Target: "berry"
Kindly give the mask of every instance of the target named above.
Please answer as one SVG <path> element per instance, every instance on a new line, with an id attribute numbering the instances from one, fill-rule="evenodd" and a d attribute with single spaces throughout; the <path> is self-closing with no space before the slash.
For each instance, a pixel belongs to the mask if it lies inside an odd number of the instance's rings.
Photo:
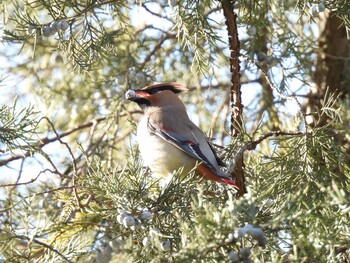
<path id="1" fill-rule="evenodd" d="M 166 240 L 162 240 L 160 244 L 161 249 L 166 252 L 171 250 L 171 241 L 167 239 Z"/>
<path id="2" fill-rule="evenodd" d="M 237 229 L 236 229 L 234 233 L 234 237 L 237 239 L 244 237 L 245 233 L 246 235 L 246 230 L 245 232 L 244 228 L 239 228 Z"/>
<path id="3" fill-rule="evenodd" d="M 34 34 L 35 33 L 37 29 L 35 25 L 29 25 L 28 30 L 28 34 Z"/>
<path id="4" fill-rule="evenodd" d="M 65 20 L 61 20 L 59 23 L 60 30 L 64 31 L 68 29 L 69 25 L 67 21 Z"/>
<path id="5" fill-rule="evenodd" d="M 147 236 L 143 238 L 142 243 L 144 247 L 147 247 L 151 245 L 152 241 L 151 237 Z"/>
<path id="6" fill-rule="evenodd" d="M 141 223 L 137 220 L 135 220 L 135 224 L 132 226 L 130 227 L 134 230 L 137 230 L 141 228 Z"/>
<path id="7" fill-rule="evenodd" d="M 317 4 L 314 4 L 310 7 L 309 12 L 310 15 L 314 17 L 318 15 L 319 13 L 324 11 L 326 8 L 325 4 L 323 3 L 325 2 L 321 2 Z"/>
<path id="8" fill-rule="evenodd" d="M 250 26 L 247 30 L 247 34 L 250 36 L 255 36 L 257 32 L 256 28 L 254 26 Z"/>
<path id="9" fill-rule="evenodd" d="M 133 216 L 127 215 L 129 216 L 124 217 L 123 221 L 123 225 L 126 227 L 130 227 L 135 226 L 136 222 Z"/>
<path id="10" fill-rule="evenodd" d="M 240 260 L 239 256 L 236 252 L 232 250 L 232 251 L 229 252 L 228 257 L 229 262 L 236 263 L 234 262 L 239 262 Z"/>
<path id="11" fill-rule="evenodd" d="M 161 235 L 161 231 L 157 228 L 155 227 L 151 229 L 150 230 L 151 235 L 155 235 L 160 236 Z"/>
<path id="12" fill-rule="evenodd" d="M 252 233 L 255 229 L 255 227 L 253 225 L 249 224 L 245 226 L 244 225 L 243 230 L 246 234 L 251 235 Z"/>
<path id="13" fill-rule="evenodd" d="M 141 72 L 139 72 L 135 74 L 135 77 L 137 82 L 142 84 L 146 82 L 146 80 L 147 80 L 145 75 Z"/>
<path id="14" fill-rule="evenodd" d="M 51 27 L 47 25 L 46 27 L 45 25 L 42 29 L 42 33 L 44 37 L 48 37 L 54 34 L 54 33 L 51 29 Z"/>
<path id="15" fill-rule="evenodd" d="M 251 254 L 251 250 L 250 249 L 246 247 L 242 247 L 241 249 L 240 247 L 239 254 L 242 259 L 246 259 L 249 258 L 250 254 Z"/>
<path id="16" fill-rule="evenodd" d="M 117 84 L 122 85 L 125 83 L 125 76 L 118 76 L 115 81 L 116 81 Z"/>
<path id="17" fill-rule="evenodd" d="M 234 242 L 235 240 L 236 242 L 235 234 L 236 233 L 233 232 L 229 233 L 227 238 L 226 241 L 230 243 Z"/>
<path id="18" fill-rule="evenodd" d="M 150 211 L 146 210 L 142 212 L 140 216 L 140 218 L 147 221 L 151 219 L 152 219 L 153 215 Z"/>
<path id="19" fill-rule="evenodd" d="M 320 2 L 317 6 L 318 6 L 318 12 L 323 12 L 326 8 L 325 3 L 324 2 Z"/>
<path id="20" fill-rule="evenodd" d="M 253 229 L 250 234 L 253 239 L 257 240 L 264 236 L 264 234 L 261 228 L 257 227 Z"/>
<path id="21" fill-rule="evenodd" d="M 264 236 L 262 236 L 256 239 L 257 241 L 258 246 L 264 247 L 267 243 L 267 238 Z"/>
<path id="22" fill-rule="evenodd" d="M 60 31 L 60 25 L 58 21 L 53 21 L 50 25 L 50 29 L 51 27 L 52 32 L 56 33 L 56 32 Z"/>
<path id="23" fill-rule="evenodd" d="M 117 219 L 118 223 L 123 224 L 123 221 L 126 216 L 129 216 L 129 214 L 124 212 L 122 213 L 117 216 Z"/>

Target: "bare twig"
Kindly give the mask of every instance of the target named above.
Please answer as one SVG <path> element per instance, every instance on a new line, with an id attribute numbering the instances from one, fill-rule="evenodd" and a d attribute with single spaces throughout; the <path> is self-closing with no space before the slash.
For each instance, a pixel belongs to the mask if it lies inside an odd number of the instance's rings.
<path id="1" fill-rule="evenodd" d="M 0 188 L 5 187 L 15 187 L 17 186 L 30 184 L 34 182 L 38 179 L 40 175 L 44 173 L 50 171 L 48 172 L 55 173 L 49 169 L 45 169 L 45 170 L 39 172 L 37 176 L 28 181 L 19 183 L 17 179 L 15 183 L 6 184 L 2 184 L 1 183 Z"/>
<path id="2" fill-rule="evenodd" d="M 9 193 L 7 195 L 9 199 L 11 195 L 11 193 L 17 186 L 22 176 L 23 168 L 25 160 L 23 159 L 21 162 L 20 168 L 17 179 L 16 180 L 14 184 L 10 184 L 6 186 L 11 186 L 11 187 L 8 192 Z M 1 184 L 0 187 L 3 187 Z"/>
<path id="3" fill-rule="evenodd" d="M 176 34 L 171 34 L 167 33 L 162 37 L 154 47 L 152 50 L 146 57 L 142 64 L 140 65 L 140 69 L 143 69 L 148 62 L 149 62 L 151 58 L 162 46 L 165 41 L 169 39 L 176 38 Z"/>
<path id="4" fill-rule="evenodd" d="M 209 129 L 210 132 L 212 133 L 212 132 L 215 127 L 215 126 L 220 114 L 223 112 L 224 108 L 228 105 L 230 97 L 229 98 L 229 93 L 227 93 L 224 100 L 223 101 L 217 108 L 213 114 L 212 113 L 211 123 Z M 213 136 L 211 135 L 213 134 L 209 134 L 209 137 Z"/>
<path id="5" fill-rule="evenodd" d="M 77 175 L 77 167 L 76 160 L 75 158 L 72 150 L 68 144 L 68 143 L 62 141 L 60 137 L 58 140 L 61 144 L 65 145 L 68 150 L 70 155 L 72 159 L 73 169 L 74 173 L 72 177 L 74 197 L 75 197 L 77 205 L 81 210 L 81 205 L 80 201 L 76 188 L 75 178 Z M 53 123 L 47 118 L 45 118 L 50 125 L 56 135 L 56 137 L 58 137 L 60 136 L 57 131 L 56 131 Z M 96 121 L 95 119 L 92 123 L 93 128 L 96 122 Z"/>
<path id="6" fill-rule="evenodd" d="M 148 12 L 154 16 L 158 17 L 162 19 L 166 19 L 167 21 L 171 22 L 173 21 L 169 18 L 165 16 L 164 16 L 161 14 L 154 12 L 148 8 L 148 6 L 144 3 L 142 3 L 142 7 Z"/>
<path id="7" fill-rule="evenodd" d="M 56 136 L 52 138 L 44 138 L 40 139 L 35 143 L 33 145 L 34 149 L 36 147 L 40 149 L 49 144 L 50 143 L 57 141 L 64 137 L 69 135 L 79 130 L 84 129 L 90 127 L 96 122 L 98 123 L 106 119 L 106 117 L 101 117 L 91 121 L 87 122 L 79 125 L 76 127 L 69 129 L 66 131 L 60 134 L 56 134 Z M 0 160 L 0 166 L 6 165 L 10 162 L 31 156 L 33 153 L 32 151 L 28 151 L 22 154 L 17 154 L 3 160 Z"/>

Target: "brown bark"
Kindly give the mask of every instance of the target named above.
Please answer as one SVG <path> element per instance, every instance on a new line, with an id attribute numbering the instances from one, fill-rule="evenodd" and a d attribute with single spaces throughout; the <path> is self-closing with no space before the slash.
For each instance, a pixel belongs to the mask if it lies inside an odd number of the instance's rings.
<path id="1" fill-rule="evenodd" d="M 230 97 L 232 113 L 231 114 L 231 133 L 233 137 L 237 137 L 241 134 L 242 126 L 243 107 L 241 101 L 240 71 L 239 48 L 238 29 L 237 31 L 236 15 L 234 12 L 234 6 L 233 8 L 234 1 L 222 0 L 222 5 L 227 27 L 229 41 L 230 55 L 230 64 L 231 78 Z M 243 155 L 239 155 L 234 162 L 233 178 L 235 179 L 236 183 L 239 188 L 238 195 L 241 196 L 246 192 L 245 183 L 244 173 L 243 168 Z"/>

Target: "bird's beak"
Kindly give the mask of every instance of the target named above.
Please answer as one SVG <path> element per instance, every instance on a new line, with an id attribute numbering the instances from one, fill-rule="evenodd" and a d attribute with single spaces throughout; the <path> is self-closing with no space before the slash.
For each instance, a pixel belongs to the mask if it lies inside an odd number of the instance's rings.
<path id="1" fill-rule="evenodd" d="M 128 90 L 125 94 L 125 98 L 128 100 L 131 100 L 136 97 L 136 92 L 133 90 L 132 89 Z"/>
<path id="2" fill-rule="evenodd" d="M 125 97 L 127 100 L 131 100 L 132 101 L 139 98 L 144 98 L 149 96 L 149 94 L 141 90 L 135 90 L 131 89 L 126 92 Z"/>

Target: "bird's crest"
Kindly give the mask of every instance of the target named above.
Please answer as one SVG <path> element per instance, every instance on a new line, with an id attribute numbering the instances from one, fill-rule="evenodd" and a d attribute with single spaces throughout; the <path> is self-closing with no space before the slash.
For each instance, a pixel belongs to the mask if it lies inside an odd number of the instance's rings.
<path id="1" fill-rule="evenodd" d="M 172 82 L 168 82 L 170 83 L 164 83 L 152 85 L 147 86 L 141 89 L 149 94 L 153 94 L 164 90 L 169 90 L 176 94 L 178 93 L 187 92 L 189 89 L 182 85 L 178 83 Z"/>

